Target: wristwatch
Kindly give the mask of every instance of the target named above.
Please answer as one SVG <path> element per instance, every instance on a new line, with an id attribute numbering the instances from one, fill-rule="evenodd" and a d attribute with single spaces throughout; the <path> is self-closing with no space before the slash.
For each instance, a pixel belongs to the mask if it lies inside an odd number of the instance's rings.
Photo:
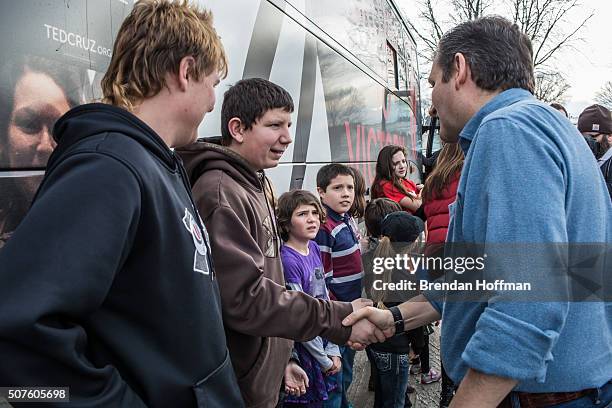
<path id="1" fill-rule="evenodd" d="M 392 314 L 394 322 L 395 329 L 395 333 L 396 335 L 401 333 L 404 332 L 404 321 L 398 306 L 394 306 L 388 309 Z"/>

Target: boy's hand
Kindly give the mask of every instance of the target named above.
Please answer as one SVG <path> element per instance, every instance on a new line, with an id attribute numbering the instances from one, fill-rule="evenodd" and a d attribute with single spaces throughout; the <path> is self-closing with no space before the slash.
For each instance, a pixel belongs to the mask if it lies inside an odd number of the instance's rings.
<path id="1" fill-rule="evenodd" d="M 327 370 L 325 374 L 328 375 L 332 375 L 336 374 L 340 371 L 342 366 L 341 359 L 340 357 L 336 356 L 328 356 L 332 361 L 333 362 L 333 366 L 329 369 Z"/>
<path id="2" fill-rule="evenodd" d="M 309 385 L 309 380 L 307 375 L 305 371 L 294 361 L 290 361 L 287 365 L 285 369 L 284 382 L 285 388 L 285 392 L 291 395 L 296 396 L 300 396 L 304 394 Z"/>
<path id="3" fill-rule="evenodd" d="M 369 247 L 369 239 L 366 237 L 362 237 L 360 241 L 360 247 L 362 255 L 365 251 L 366 253 Z"/>
<path id="4" fill-rule="evenodd" d="M 363 298 L 359 298 L 354 300 L 351 302 L 353 308 L 353 312 L 355 312 L 365 307 L 369 306 L 373 306 L 373 304 L 372 300 Z"/>
<path id="5" fill-rule="evenodd" d="M 362 350 L 369 344 L 377 341 L 372 341 L 372 336 L 380 342 L 385 341 L 385 339 L 394 335 L 395 331 L 394 321 L 391 312 L 387 310 L 383 310 L 371 307 L 366 307 L 354 312 L 343 320 L 343 325 L 353 327 L 348 344 L 351 348 L 358 350 Z M 359 336 L 364 334 L 361 330 L 367 330 L 371 326 L 377 328 L 370 333 L 366 333 L 360 340 Z M 367 327 L 363 326 L 366 321 Z"/>
<path id="6" fill-rule="evenodd" d="M 350 336 L 347 343 L 350 347 L 356 350 L 363 350 L 368 344 L 379 342 L 385 342 L 387 335 L 374 324 L 367 319 L 361 318 L 353 323 Z M 370 308 L 364 308 L 359 311 L 352 313 L 349 317 L 354 315 Z"/>

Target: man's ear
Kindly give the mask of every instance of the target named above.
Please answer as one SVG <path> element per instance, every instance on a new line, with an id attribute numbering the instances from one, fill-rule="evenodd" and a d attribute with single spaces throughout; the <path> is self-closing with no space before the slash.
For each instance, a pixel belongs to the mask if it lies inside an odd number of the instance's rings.
<path id="1" fill-rule="evenodd" d="M 229 121 L 227 126 L 230 134 L 235 142 L 242 144 L 244 141 L 244 134 L 245 130 L 240 118 L 236 117 L 232 117 Z"/>
<path id="2" fill-rule="evenodd" d="M 185 91 L 188 87 L 189 81 L 193 79 L 193 74 L 195 66 L 196 60 L 191 56 L 186 56 L 181 59 L 179 64 L 179 68 L 177 82 L 178 87 L 181 91 Z"/>
<path id="3" fill-rule="evenodd" d="M 319 195 L 320 196 L 325 195 L 325 190 L 320 187 L 317 187 L 317 191 Z"/>
<path id="4" fill-rule="evenodd" d="M 470 70 L 464 55 L 461 53 L 456 53 L 453 61 L 454 67 L 455 73 L 454 71 L 455 79 L 455 88 L 458 89 L 462 85 L 464 85 L 471 76 Z"/>

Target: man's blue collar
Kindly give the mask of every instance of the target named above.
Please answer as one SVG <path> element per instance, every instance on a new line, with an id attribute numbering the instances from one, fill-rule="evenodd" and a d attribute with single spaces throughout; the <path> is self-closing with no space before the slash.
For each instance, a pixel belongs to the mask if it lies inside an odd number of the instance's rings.
<path id="1" fill-rule="evenodd" d="M 474 116 L 468 121 L 459 135 L 459 142 L 466 155 L 470 144 L 485 117 L 494 112 L 504 107 L 525 99 L 533 98 L 533 95 L 527 90 L 519 88 L 513 88 L 502 92 L 493 98 L 478 110 Z"/>

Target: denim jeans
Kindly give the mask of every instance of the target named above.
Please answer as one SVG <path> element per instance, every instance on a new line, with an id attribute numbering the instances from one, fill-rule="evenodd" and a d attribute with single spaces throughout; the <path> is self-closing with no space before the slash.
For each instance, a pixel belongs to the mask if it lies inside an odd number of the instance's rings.
<path id="1" fill-rule="evenodd" d="M 404 408 L 407 387 L 409 379 L 409 358 L 407 354 L 384 353 L 371 350 L 371 354 L 378 370 L 378 381 L 380 393 L 377 399 L 380 403 L 381 408 Z"/>
<path id="2" fill-rule="evenodd" d="M 337 387 L 332 391 L 328 393 L 328 400 L 323 402 L 323 408 L 342 408 L 342 371 L 338 372 L 338 373 L 328 377 L 329 381 L 337 384 Z"/>
<path id="3" fill-rule="evenodd" d="M 550 406 L 550 408 L 605 408 L 612 407 L 612 381 L 609 381 L 590 395 L 571 401 Z M 516 395 L 510 393 L 513 408 L 520 408 L 521 406 Z"/>
<path id="4" fill-rule="evenodd" d="M 341 408 L 352 408 L 352 404 L 348 400 L 347 394 L 349 386 L 351 385 L 353 377 L 353 367 L 355 354 L 356 352 L 352 349 L 348 347 L 344 346 L 340 346 L 342 365 L 342 399 Z"/>

